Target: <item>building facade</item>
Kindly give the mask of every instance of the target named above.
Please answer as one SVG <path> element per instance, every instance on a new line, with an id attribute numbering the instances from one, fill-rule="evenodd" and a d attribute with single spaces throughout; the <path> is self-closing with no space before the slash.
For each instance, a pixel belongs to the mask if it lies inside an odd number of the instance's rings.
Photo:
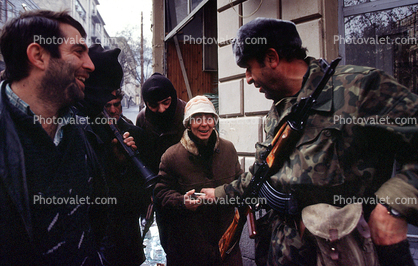
<path id="1" fill-rule="evenodd" d="M 103 47 L 108 48 L 112 40 L 107 33 L 104 27 L 105 23 L 98 10 L 97 11 L 97 6 L 100 4 L 98 0 L 57 0 L 53 1 L 47 0 L 33 0 L 37 5 L 41 9 L 46 9 L 55 11 L 59 11 L 66 10 L 70 11 L 70 15 L 82 24 L 87 33 L 87 42 L 88 46 L 97 43 L 102 44 Z"/>
<path id="2" fill-rule="evenodd" d="M 19 15 L 20 12 L 37 9 L 39 8 L 35 2 L 31 0 L 1 0 L 0 3 L 0 28 L 4 25 L 6 21 Z"/>
<path id="3" fill-rule="evenodd" d="M 0 28 L 2 28 L 6 22 L 7 21 L 17 16 L 22 12 L 32 10 L 39 9 L 39 7 L 34 1 L 30 0 L 0 0 Z M 3 61 L 3 57 L 0 53 L 0 70 L 2 70 L 6 67 Z"/>

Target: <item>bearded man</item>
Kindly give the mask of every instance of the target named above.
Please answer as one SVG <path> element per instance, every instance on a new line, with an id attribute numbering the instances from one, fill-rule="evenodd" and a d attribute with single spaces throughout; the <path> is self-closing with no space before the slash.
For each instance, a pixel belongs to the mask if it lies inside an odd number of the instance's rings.
<path id="1" fill-rule="evenodd" d="M 108 191 L 103 169 L 95 152 L 96 139 L 85 118 L 75 115 L 70 107 L 84 97 L 85 81 L 95 68 L 88 54 L 88 48 L 85 42 L 86 33 L 82 26 L 66 12 L 56 12 L 40 10 L 24 13 L 13 19 L 4 26 L 0 39 L 0 47 L 6 66 L 1 85 L 0 102 L 0 226 L 0 261 L 5 265 L 101 265 L 106 262 L 105 255 L 111 246 L 106 237 L 107 218 L 105 201 Z M 101 205 L 94 203 L 100 201 Z"/>

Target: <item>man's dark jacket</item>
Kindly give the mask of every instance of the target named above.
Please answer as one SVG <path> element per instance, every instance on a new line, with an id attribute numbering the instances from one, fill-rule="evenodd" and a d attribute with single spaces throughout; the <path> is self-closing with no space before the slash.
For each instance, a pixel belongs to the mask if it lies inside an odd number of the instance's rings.
<path id="1" fill-rule="evenodd" d="M 3 82 L 1 87 L 0 96 L 0 193 L 0 260 L 2 265 L 22 265 L 30 261 L 32 265 L 39 265 L 43 264 L 42 259 L 36 252 L 37 248 L 34 244 L 34 233 L 31 219 L 30 200 L 26 175 L 24 153 L 15 125 L 7 106 L 7 97 L 5 91 L 6 82 Z M 76 125 L 81 127 L 90 140 L 95 139 L 95 135 L 87 125 Z M 86 149 L 89 158 L 94 153 L 90 144 L 86 141 Z M 92 170 L 97 170 L 102 176 L 103 171 L 97 161 Z"/>
<path id="2" fill-rule="evenodd" d="M 29 209 L 29 198 L 25 170 L 23 149 L 20 143 L 19 137 L 14 126 L 14 123 L 8 111 L 6 110 L 4 89 L 2 88 L 0 95 L 0 172 L 1 179 L 0 194 L 0 213 L 1 217 L 0 222 L 1 229 L 0 238 L 1 245 L 0 254 L 1 259 L 13 254 L 18 255 L 26 254 L 24 252 L 33 250 L 31 243 L 33 239 L 33 235 L 30 210 Z M 25 255 L 29 257 L 34 255 L 30 251 Z M 15 241 L 17 237 L 21 241 Z"/>

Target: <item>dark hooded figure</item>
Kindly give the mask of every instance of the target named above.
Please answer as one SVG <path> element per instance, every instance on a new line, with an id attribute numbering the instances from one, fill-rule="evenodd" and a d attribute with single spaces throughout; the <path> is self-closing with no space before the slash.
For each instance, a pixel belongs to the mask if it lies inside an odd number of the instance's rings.
<path id="1" fill-rule="evenodd" d="M 96 68 L 86 81 L 85 100 L 79 103 L 76 107 L 90 118 L 91 125 L 95 134 L 99 137 L 102 142 L 101 158 L 105 167 L 107 183 L 109 187 L 109 195 L 117 200 L 117 204 L 108 206 L 110 215 L 110 224 L 105 226 L 108 233 L 110 243 L 115 243 L 111 249 L 113 251 L 106 256 L 116 265 L 140 265 L 145 259 L 139 223 L 140 216 L 145 216 L 150 199 L 150 192 L 144 189 L 142 177 L 128 157 L 118 158 L 112 157 L 114 149 L 120 145 L 114 143 L 115 136 L 107 123 L 103 123 L 104 119 L 95 119 L 101 117 L 106 104 L 118 99 L 116 91 L 120 91 L 120 86 L 123 76 L 123 71 L 118 59 L 121 49 L 105 50 L 101 45 L 95 44 L 89 48 L 89 55 Z M 120 115 L 115 124 L 121 134 L 128 132 L 132 135 L 140 153 L 144 138 L 142 129 L 131 124 Z"/>
<path id="2" fill-rule="evenodd" d="M 185 102 L 177 98 L 177 94 L 172 82 L 160 73 L 154 73 L 150 78 L 145 81 L 142 88 L 142 96 L 146 106 L 138 115 L 136 125 L 145 130 L 146 139 L 146 143 L 144 147 L 145 153 L 144 159 L 147 166 L 149 166 L 154 173 L 158 173 L 160 160 L 163 153 L 171 146 L 179 142 L 185 129 L 182 122 L 184 114 Z"/>
<path id="3" fill-rule="evenodd" d="M 109 101 L 116 98 L 112 95 L 112 91 L 119 89 L 123 78 L 123 70 L 118 61 L 118 57 L 121 51 L 119 48 L 110 50 L 106 50 L 99 44 L 93 44 L 89 49 L 89 55 L 95 66 L 95 70 L 85 82 L 85 97 L 76 105 L 78 110 L 87 116 L 91 117 L 95 117 L 101 113 L 105 104 Z"/>

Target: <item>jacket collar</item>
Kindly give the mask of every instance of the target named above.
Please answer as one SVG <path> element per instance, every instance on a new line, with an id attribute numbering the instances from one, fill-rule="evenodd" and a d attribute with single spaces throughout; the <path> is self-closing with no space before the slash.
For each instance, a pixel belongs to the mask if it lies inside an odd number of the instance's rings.
<path id="1" fill-rule="evenodd" d="M 308 64 L 308 69 L 303 79 L 302 88 L 297 97 L 297 103 L 303 98 L 309 97 L 311 95 L 324 74 L 324 72 L 319 63 L 319 60 L 309 57 L 305 60 Z M 333 105 L 333 79 L 331 78 L 325 87 L 322 91 L 312 108 L 313 110 L 325 112 L 331 112 Z"/>
<path id="2" fill-rule="evenodd" d="M 300 91 L 296 95 L 280 99 L 278 102 L 274 103 L 270 111 L 267 116 L 269 127 L 278 125 L 274 122 L 277 118 L 279 122 L 291 112 L 293 106 L 301 101 L 301 99 L 309 97 L 313 92 L 317 85 L 320 81 L 324 73 L 322 69 L 319 64 L 319 60 L 317 60 L 311 57 L 309 57 L 305 60 L 308 65 L 308 69 L 303 78 L 302 87 Z M 331 112 L 333 105 L 333 82 L 331 78 L 322 91 L 312 108 L 312 110 L 324 112 Z"/>

